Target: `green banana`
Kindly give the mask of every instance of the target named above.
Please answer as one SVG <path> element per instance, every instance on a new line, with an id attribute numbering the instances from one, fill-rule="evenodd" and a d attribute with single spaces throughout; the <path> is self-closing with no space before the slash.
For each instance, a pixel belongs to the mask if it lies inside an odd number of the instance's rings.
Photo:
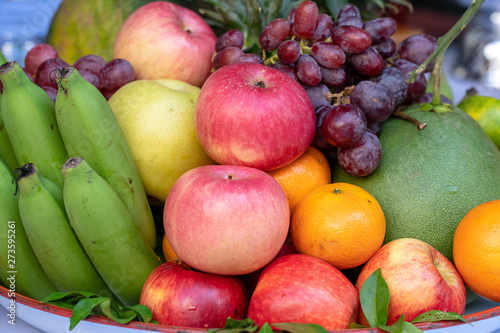
<path id="1" fill-rule="evenodd" d="M 103 178 L 81 157 L 75 157 L 69 159 L 62 167 L 64 181 L 63 194 L 64 203 L 71 225 L 92 262 L 108 286 L 118 299 L 126 305 L 133 305 L 138 303 L 143 285 L 150 273 L 162 262 L 142 236 L 127 208 L 110 184 Z"/>
<path id="2" fill-rule="evenodd" d="M 0 282 L 10 290 L 12 285 L 15 289 L 15 293 L 24 295 L 39 301 L 57 290 L 45 273 L 37 259 L 28 239 L 21 220 L 18 207 L 18 194 L 16 191 L 16 185 L 13 173 L 5 163 L 4 161 L 0 159 Z"/>
<path id="3" fill-rule="evenodd" d="M 0 157 L 7 165 L 11 171 L 12 171 L 19 166 L 16 158 L 6 130 L 4 124 L 1 112 L 1 106 L 0 109 Z M 0 93 L 0 105 L 1 103 L 1 95 Z"/>
<path id="4" fill-rule="evenodd" d="M 4 88 L 0 106 L 6 130 L 19 165 L 23 165 L 27 163 L 34 163 L 45 177 L 53 181 L 61 187 L 63 184 L 61 166 L 68 158 L 57 124 L 54 104 L 48 94 L 29 79 L 17 62 L 8 62 L 0 66 L 0 75 Z"/>
<path id="5" fill-rule="evenodd" d="M 60 292 L 86 291 L 108 296 L 113 296 L 93 265 L 79 241 L 71 226 L 65 210 L 63 199 L 63 191 L 57 184 L 42 176 L 36 166 L 30 162 L 18 169 L 19 211 L 22 222 L 31 245 L 41 265 L 49 278 Z"/>
<path id="6" fill-rule="evenodd" d="M 56 71 L 56 77 L 59 87 L 56 100 L 56 117 L 66 149 L 71 157 L 83 157 L 99 175 L 105 179 L 114 189 L 126 206 L 146 241 L 154 249 L 156 245 L 156 230 L 154 220 L 144 188 L 132 155 L 118 122 L 106 99 L 95 87 L 83 78 L 75 68 L 69 67 Z"/>

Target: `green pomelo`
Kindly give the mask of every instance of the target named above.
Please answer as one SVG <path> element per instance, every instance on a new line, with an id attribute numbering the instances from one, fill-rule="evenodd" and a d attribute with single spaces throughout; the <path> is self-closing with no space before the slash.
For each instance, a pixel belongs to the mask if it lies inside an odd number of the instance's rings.
<path id="1" fill-rule="evenodd" d="M 336 162 L 332 167 L 332 181 L 349 183 L 362 187 L 376 198 L 384 211 L 387 227 L 384 243 L 400 238 L 408 237 L 420 239 L 430 244 L 452 261 L 453 238 L 456 227 L 469 210 L 481 203 L 492 200 L 500 199 L 500 152 L 482 129 L 466 112 L 452 106 L 450 112 L 438 113 L 431 111 L 422 111 L 419 105 L 413 105 L 402 111 L 428 125 L 422 130 L 417 130 L 414 124 L 396 117 L 392 117 L 385 121 L 380 140 L 382 147 L 382 159 L 377 169 L 371 174 L 365 177 L 355 177 L 348 175 Z"/>
<path id="2" fill-rule="evenodd" d="M 48 31 L 47 42 L 55 48 L 60 58 L 72 65 L 81 55 L 94 54 L 101 56 L 107 61 L 112 60 L 112 54 L 114 41 L 118 32 L 126 18 L 136 9 L 145 4 L 154 0 L 66 0 L 62 2 L 54 16 Z"/>

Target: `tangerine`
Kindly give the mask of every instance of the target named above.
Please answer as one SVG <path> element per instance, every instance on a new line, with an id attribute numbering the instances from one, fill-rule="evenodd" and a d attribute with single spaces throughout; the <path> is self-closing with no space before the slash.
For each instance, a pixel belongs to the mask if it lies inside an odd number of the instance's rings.
<path id="1" fill-rule="evenodd" d="M 463 218 L 460 222 L 454 234 L 453 247 L 453 257 L 456 268 L 462 276 L 466 285 L 473 291 L 479 295 L 495 302 L 500 302 L 500 200 L 491 200 L 478 205 L 471 209 Z"/>
<path id="2" fill-rule="evenodd" d="M 310 192 L 316 188 L 331 182 L 331 172 L 329 163 L 325 155 L 317 148 L 310 146 L 301 156 L 286 166 L 266 172 L 270 175 L 280 184 L 284 191 L 288 200 L 291 216 L 299 202 Z"/>
<path id="3" fill-rule="evenodd" d="M 166 262 L 175 261 L 178 257 L 173 250 L 166 236 L 166 234 L 164 234 L 162 242 L 162 249 Z"/>
<path id="4" fill-rule="evenodd" d="M 291 221 L 290 232 L 292 243 L 298 252 L 314 256 L 324 260 L 339 269 L 347 269 L 356 267 L 366 262 L 382 245 L 385 236 L 386 226 L 384 214 L 377 200 L 369 193 L 360 187 L 346 183 L 332 183 L 321 186 L 310 192 L 297 206 Z"/>

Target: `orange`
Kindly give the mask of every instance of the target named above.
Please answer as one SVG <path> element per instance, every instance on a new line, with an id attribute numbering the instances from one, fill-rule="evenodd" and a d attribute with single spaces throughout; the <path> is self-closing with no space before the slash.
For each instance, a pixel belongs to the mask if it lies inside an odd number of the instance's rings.
<path id="1" fill-rule="evenodd" d="M 386 229 L 386 223 L 383 211 L 377 200 L 369 193 L 360 187 L 346 183 L 334 183 L 321 186 L 308 194 L 297 206 L 291 221 L 290 232 L 292 243 L 298 252 L 314 256 L 323 259 L 339 269 L 354 268 L 366 262 L 382 245 Z"/>
<path id="2" fill-rule="evenodd" d="M 268 174 L 278 181 L 285 193 L 289 203 L 291 216 L 297 205 L 308 193 L 314 189 L 331 182 L 331 172 L 329 162 L 323 153 L 311 145 L 301 156 L 286 166 L 274 170 L 268 171 Z"/>
<path id="3" fill-rule="evenodd" d="M 162 250 L 165 257 L 165 259 L 167 262 L 174 261 L 177 257 L 177 256 L 173 250 L 166 236 L 166 234 L 164 234 L 162 242 Z"/>
<path id="4" fill-rule="evenodd" d="M 473 291 L 479 295 L 495 302 L 500 302 L 500 200 L 493 200 L 478 205 L 473 208 L 465 215 L 456 228 L 454 235 L 453 248 L 453 254 L 454 264 L 464 280 L 465 284 Z"/>

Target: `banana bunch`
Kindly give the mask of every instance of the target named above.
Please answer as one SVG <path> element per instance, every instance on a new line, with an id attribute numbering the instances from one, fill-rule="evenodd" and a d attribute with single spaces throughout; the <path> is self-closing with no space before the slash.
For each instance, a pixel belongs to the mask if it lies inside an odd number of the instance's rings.
<path id="1" fill-rule="evenodd" d="M 16 221 L 16 245 L 23 257 L 19 261 L 17 285 L 21 293 L 40 299 L 55 291 L 88 291 L 115 298 L 127 305 L 137 305 L 144 281 L 161 262 L 154 250 L 156 243 L 156 231 L 151 209 L 134 161 L 114 114 L 101 93 L 72 67 L 56 70 L 59 89 L 55 105 L 47 94 L 29 79 L 17 62 L 8 62 L 0 66 L 0 76 L 4 89 L 0 102 L 0 118 L 4 123 L 6 131 L 0 134 L 0 244 L 0 282 L 8 287 L 9 262 L 4 250 L 9 245 L 7 237 L 10 221 Z M 18 174 L 17 180 L 12 177 L 15 170 Z"/>

